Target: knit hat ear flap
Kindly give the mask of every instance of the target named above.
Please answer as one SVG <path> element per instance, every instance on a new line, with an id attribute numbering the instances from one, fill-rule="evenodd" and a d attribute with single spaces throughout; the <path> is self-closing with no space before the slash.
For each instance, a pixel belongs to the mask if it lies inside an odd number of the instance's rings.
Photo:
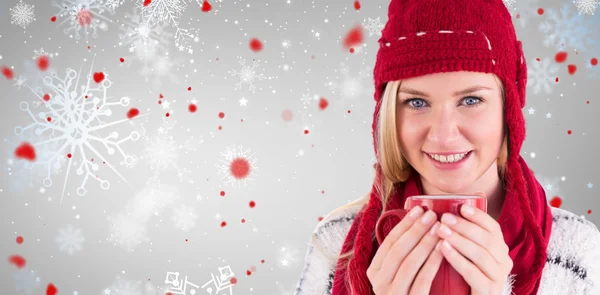
<path id="1" fill-rule="evenodd" d="M 518 40 L 515 42 L 517 57 L 517 78 L 516 82 L 519 98 L 520 104 L 520 108 L 523 108 L 525 106 L 526 98 L 527 72 L 526 59 L 524 56 L 522 48 L 522 42 Z"/>

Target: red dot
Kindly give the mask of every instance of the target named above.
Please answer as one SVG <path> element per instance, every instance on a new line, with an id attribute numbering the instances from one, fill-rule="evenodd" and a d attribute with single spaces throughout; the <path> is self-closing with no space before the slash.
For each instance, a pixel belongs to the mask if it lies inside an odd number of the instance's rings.
<path id="1" fill-rule="evenodd" d="M 96 72 L 93 74 L 93 78 L 96 83 L 101 83 L 105 78 L 105 76 L 103 72 Z"/>
<path id="2" fill-rule="evenodd" d="M 237 278 L 233 277 L 230 279 L 230 283 L 232 284 L 236 284 L 237 282 Z"/>
<path id="3" fill-rule="evenodd" d="M 186 242 L 188 242 L 188 239 L 185 239 Z"/>
<path id="4" fill-rule="evenodd" d="M 13 71 L 9 68 L 5 66 L 2 66 L 1 70 L 3 75 L 7 78 L 5 79 L 12 80 L 14 76 L 14 75 Z"/>
<path id="5" fill-rule="evenodd" d="M 243 217 L 241 220 L 241 223 L 245 223 L 245 219 Z"/>
<path id="6" fill-rule="evenodd" d="M 193 88 L 189 87 L 187 89 L 188 91 L 192 91 L 190 90 Z"/>
<path id="7" fill-rule="evenodd" d="M 49 283 L 46 290 L 46 295 L 54 295 L 58 293 L 58 291 L 56 287 L 51 283 Z"/>
<path id="8" fill-rule="evenodd" d="M 304 134 L 309 134 L 309 130 L 307 129 L 305 129 L 304 132 Z"/>
<path id="9" fill-rule="evenodd" d="M 255 201 L 250 201 L 249 204 L 250 208 L 254 208 L 256 204 Z"/>
<path id="10" fill-rule="evenodd" d="M 163 93 L 159 94 L 159 98 L 162 98 L 160 99 L 164 98 L 163 94 L 161 94 Z"/>
<path id="11" fill-rule="evenodd" d="M 542 60 L 539 58 L 540 57 L 536 58 L 536 61 L 540 62 Z"/>
<path id="12" fill-rule="evenodd" d="M 218 126 L 218 130 L 222 130 L 223 129 L 222 126 Z"/>
<path id="13" fill-rule="evenodd" d="M 249 45 L 252 51 L 257 52 L 261 51 L 263 49 L 263 45 L 261 41 L 256 38 L 252 38 Z"/>
<path id="14" fill-rule="evenodd" d="M 165 116 L 168 117 L 170 116 L 170 113 L 166 113 Z"/>
<path id="15" fill-rule="evenodd" d="M 219 112 L 218 117 L 219 115 L 219 118 L 223 119 L 225 115 L 224 112 Z"/>
<path id="16" fill-rule="evenodd" d="M 357 11 L 360 10 L 361 6 L 360 2 L 357 0 L 354 2 L 354 7 Z"/>
<path id="17" fill-rule="evenodd" d="M 350 53 L 354 53 L 355 51 L 355 49 L 354 48 L 350 48 L 349 51 Z"/>
<path id="18" fill-rule="evenodd" d="M 592 210 L 588 210 L 587 213 L 587 214 L 591 214 L 592 212 Z"/>
<path id="19" fill-rule="evenodd" d="M 191 104 L 188 106 L 188 110 L 193 113 L 197 111 L 197 106 L 195 104 Z"/>
<path id="20" fill-rule="evenodd" d="M 227 224 L 224 220 L 221 224 L 221 227 L 225 227 Z"/>
<path id="21" fill-rule="evenodd" d="M 10 263 L 15 265 L 16 267 L 20 269 L 24 267 L 26 263 L 26 261 L 22 256 L 18 255 L 13 255 L 9 257 L 9 261 Z"/>
<path id="22" fill-rule="evenodd" d="M 225 192 L 223 191 L 221 191 L 220 194 L 220 196 L 224 197 L 225 196 Z"/>
<path id="23" fill-rule="evenodd" d="M 208 12 L 210 11 L 212 7 L 210 3 L 206 0 L 204 0 L 202 4 L 201 10 L 204 12 Z"/>
<path id="24" fill-rule="evenodd" d="M 598 59 L 596 58 L 592 58 L 590 62 L 592 66 L 596 66 L 598 63 Z"/>
<path id="25" fill-rule="evenodd" d="M 146 7 L 151 4 L 151 0 L 144 0 L 143 5 L 145 7 Z"/>
<path id="26" fill-rule="evenodd" d="M 264 258 L 263 260 L 262 258 L 261 263 L 263 263 L 264 265 L 265 261 Z"/>
<path id="27" fill-rule="evenodd" d="M 131 119 L 139 115 L 139 110 L 136 108 L 131 108 L 127 113 L 127 118 Z"/>
<path id="28" fill-rule="evenodd" d="M 588 101 L 586 101 L 587 104 L 591 104 L 590 103 L 589 99 Z"/>
<path id="29" fill-rule="evenodd" d="M 347 113 L 351 113 L 351 110 L 347 110 Z"/>
<path id="30" fill-rule="evenodd" d="M 567 132 L 569 135 L 572 134 L 572 130 L 568 130 Z"/>
<path id="31" fill-rule="evenodd" d="M 52 16 L 50 20 L 52 21 L 50 22 L 55 22 L 57 18 L 55 17 L 57 16 Z"/>
<path id="32" fill-rule="evenodd" d="M 162 104 L 162 100 L 158 100 L 158 104 Z"/>
<path id="33" fill-rule="evenodd" d="M 577 68 L 577 66 L 573 64 L 569 64 L 568 67 L 568 71 L 570 75 L 572 75 L 576 72 Z"/>
<path id="34" fill-rule="evenodd" d="M 25 239 L 21 236 L 19 236 L 16 238 L 16 241 L 18 244 L 22 244 L 24 240 Z"/>
<path id="35" fill-rule="evenodd" d="M 559 78 L 557 76 L 555 79 L 556 84 L 557 83 L 559 82 Z"/>
<path id="36" fill-rule="evenodd" d="M 230 165 L 230 171 L 232 175 L 233 176 L 237 179 L 242 179 L 248 176 L 248 175 L 250 171 L 250 164 L 245 158 L 241 157 L 233 160 Z"/>
<path id="37" fill-rule="evenodd" d="M 319 106 L 320 110 L 325 110 L 327 108 L 328 104 L 328 100 L 322 97 L 321 97 L 319 101 Z"/>
<path id="38" fill-rule="evenodd" d="M 323 217 L 318 217 L 318 220 L 319 222 L 323 220 Z"/>
<path id="39" fill-rule="evenodd" d="M 125 61 L 124 58 L 121 57 L 120 60 L 121 64 L 122 63 Z"/>
<path id="40" fill-rule="evenodd" d="M 49 101 L 50 99 L 50 95 L 48 94 L 44 94 L 43 98 L 45 102 L 46 101 Z"/>
<path id="41" fill-rule="evenodd" d="M 51 117 L 47 117 L 47 121 L 50 122 L 51 122 L 52 118 Z"/>
<path id="42" fill-rule="evenodd" d="M 538 15 L 543 15 L 544 13 L 544 9 L 543 8 L 539 8 L 537 11 Z"/>
<path id="43" fill-rule="evenodd" d="M 555 60 L 557 63 L 561 63 L 565 61 L 566 61 L 568 55 L 567 52 L 561 51 L 562 52 L 558 52 L 555 56 Z"/>
<path id="44" fill-rule="evenodd" d="M 69 158 L 73 157 L 72 156 L 72 154 L 70 153 L 66 156 Z"/>
<path id="45" fill-rule="evenodd" d="M 345 36 L 343 41 L 343 45 L 347 48 L 350 48 L 359 45 L 363 42 L 363 32 L 362 25 L 357 25 L 348 32 Z"/>
<path id="46" fill-rule="evenodd" d="M 42 71 L 46 71 L 48 69 L 49 65 L 49 59 L 47 55 L 40 55 L 37 60 L 37 64 L 38 68 Z"/>
<path id="47" fill-rule="evenodd" d="M 249 276 L 253 273 L 249 270 L 247 270 L 246 275 Z"/>
<path id="48" fill-rule="evenodd" d="M 562 203 L 562 199 L 559 197 L 558 196 L 554 196 L 550 201 L 550 205 L 553 207 L 557 208 L 561 208 L 560 207 Z"/>

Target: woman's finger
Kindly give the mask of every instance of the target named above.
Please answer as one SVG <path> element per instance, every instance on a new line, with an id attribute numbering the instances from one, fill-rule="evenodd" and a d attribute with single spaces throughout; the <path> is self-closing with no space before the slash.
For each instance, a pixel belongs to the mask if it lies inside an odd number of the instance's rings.
<path id="1" fill-rule="evenodd" d="M 443 255 L 440 250 L 441 240 L 438 240 L 434 249 L 429 255 L 427 259 L 419 271 L 410 289 L 409 295 L 428 295 L 430 292 L 433 280 L 435 277 L 443 260 Z"/>
<path id="2" fill-rule="evenodd" d="M 472 263 L 460 253 L 455 249 L 452 246 L 447 240 L 443 240 L 440 248 L 443 255 L 449 263 L 465 280 L 471 287 L 472 289 L 479 290 L 484 290 L 492 284 L 492 281 L 485 275 L 481 272 L 479 268 Z"/>

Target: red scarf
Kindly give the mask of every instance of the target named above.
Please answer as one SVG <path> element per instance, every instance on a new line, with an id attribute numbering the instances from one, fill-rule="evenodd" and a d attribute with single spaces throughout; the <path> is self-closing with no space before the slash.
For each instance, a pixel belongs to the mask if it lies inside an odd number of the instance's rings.
<path id="1" fill-rule="evenodd" d="M 552 225 L 552 214 L 546 199 L 545 192 L 520 155 L 516 161 L 507 163 L 505 180 L 506 184 L 505 198 L 498 221 L 501 227 L 505 242 L 510 248 L 509 254 L 514 263 L 511 274 L 516 274 L 512 292 L 520 295 L 537 294 L 540 283 L 542 271 L 546 261 L 546 250 L 550 236 Z M 366 275 L 366 271 L 378 248 L 378 243 L 373 237 L 376 220 L 381 214 L 381 200 L 375 189 L 372 189 L 369 203 L 359 212 L 352 225 L 341 250 L 341 254 L 355 248 L 354 255 L 350 262 L 350 273 L 346 268 L 342 268 L 343 261 L 339 260 L 337 266 L 333 284 L 332 295 L 360 295 L 373 294 L 372 287 Z M 407 197 L 415 195 L 423 194 L 422 185 L 419 176 L 415 173 L 402 185 L 397 186 L 389 201 L 388 210 L 402 208 Z M 351 283 L 354 294 L 348 289 Z M 378 176 L 382 172 L 378 168 Z M 372 241 L 371 246 L 367 241 Z"/>

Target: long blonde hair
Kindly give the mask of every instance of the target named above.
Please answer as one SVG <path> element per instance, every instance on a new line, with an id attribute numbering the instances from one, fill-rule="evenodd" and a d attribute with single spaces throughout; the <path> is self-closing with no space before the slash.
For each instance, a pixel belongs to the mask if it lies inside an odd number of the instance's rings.
<path id="1" fill-rule="evenodd" d="M 379 114 L 377 121 L 375 133 L 377 137 L 378 163 L 382 168 L 381 183 L 377 182 L 375 184 L 378 194 L 381 198 L 382 206 L 382 212 L 386 212 L 386 206 L 396 184 L 406 181 L 413 173 L 417 173 L 406 160 L 402 153 L 398 136 L 396 112 L 397 108 L 397 97 L 399 88 L 401 84 L 401 80 L 387 82 L 382 98 Z M 504 120 L 504 139 L 497 160 L 498 174 L 504 186 L 504 177 L 508 152 L 508 131 L 505 119 Z M 323 221 L 327 220 L 329 216 L 334 215 L 351 207 L 360 206 L 363 211 L 370 198 L 370 192 L 353 201 L 335 209 L 324 218 Z M 334 256 L 328 256 L 326 251 L 321 251 L 331 259 L 337 260 L 344 259 L 343 269 L 347 267 L 347 263 L 354 254 L 354 247 L 348 251 Z M 504 110 L 505 96 L 505 90 L 501 81 L 495 74 L 494 76 L 501 90 Z M 316 241 L 316 234 L 312 234 L 313 245 L 322 250 Z M 374 233 L 372 238 L 375 239 Z"/>

